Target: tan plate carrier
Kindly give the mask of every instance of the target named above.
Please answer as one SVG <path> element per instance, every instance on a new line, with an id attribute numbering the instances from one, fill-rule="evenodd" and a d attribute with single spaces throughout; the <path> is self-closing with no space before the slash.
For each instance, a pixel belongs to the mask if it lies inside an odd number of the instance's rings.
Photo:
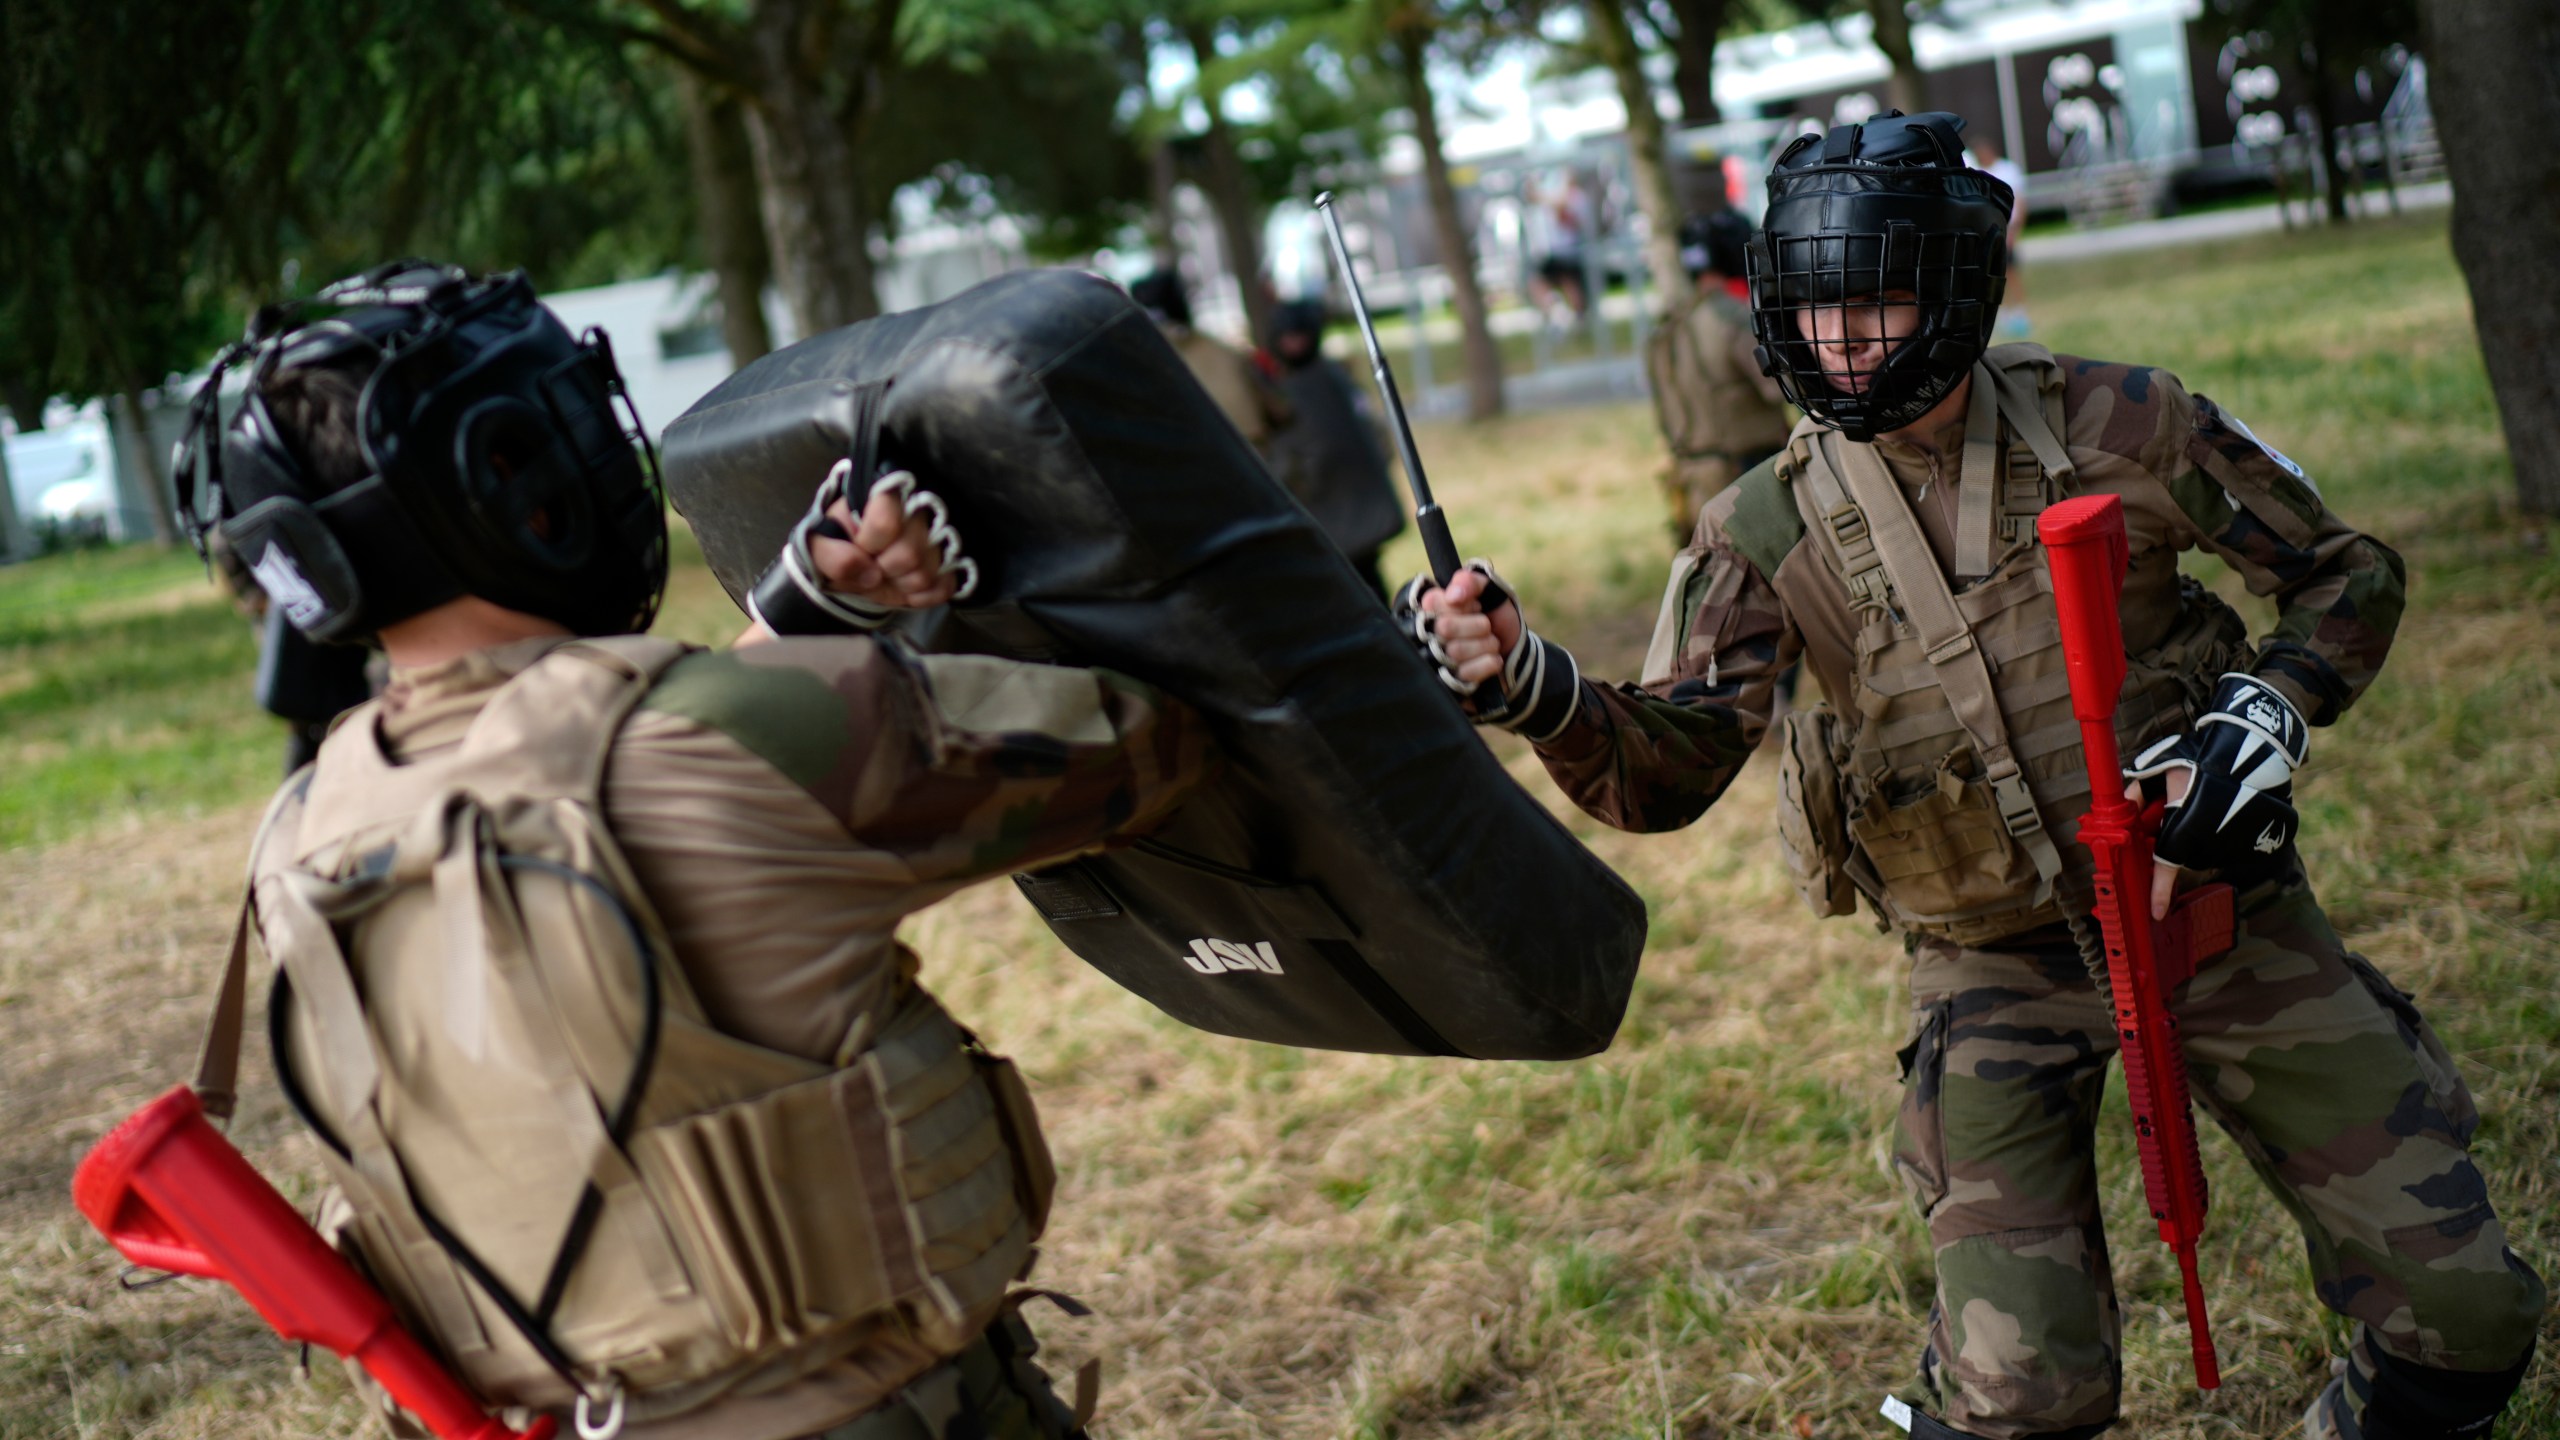
<path id="1" fill-rule="evenodd" d="M 1901 488 L 1871 447 L 1801 424 L 1777 464 L 1829 576 L 1847 591 L 1858 616 L 1850 695 L 1791 713 L 1781 735 L 1781 848 L 1800 891 L 1818 915 L 1847 914 L 1862 894 L 1886 926 L 1975 944 L 2065 919 L 2056 891 L 2086 879 L 2088 860 L 2071 842 L 2090 793 L 2063 658 L 2048 566 L 2033 525 L 2044 506 L 2073 492 L 2079 471 L 2061 442 L 2061 373 L 2048 351 L 2023 344 L 1995 350 L 1974 368 L 1954 531 L 1956 586 L 1938 563 Z M 2246 628 L 2230 608 L 2190 579 L 2172 585 L 2136 584 L 2125 595 L 2127 634 L 2163 637 L 2131 660 L 2116 723 L 2127 752 L 2185 726 L 2224 669 L 2246 667 Z"/>
<path id="2" fill-rule="evenodd" d="M 629 637 L 563 643 L 500 689 L 454 749 L 402 765 L 383 756 L 371 705 L 341 722 L 304 778 L 278 796 L 257 840 L 241 933 L 254 923 L 280 970 L 270 1021 L 288 1094 L 328 1144 L 327 1169 L 344 1196 L 338 1241 L 488 1403 L 546 1409 L 622 1397 L 633 1420 L 680 1414 L 718 1397 L 778 1386 L 857 1347 L 887 1323 L 954 1352 L 996 1314 L 1043 1224 L 1055 1176 L 1021 1080 L 919 989 L 828 1065 L 722 1035 L 708 1023 L 601 811 L 603 769 L 621 723 L 683 646 Z M 227 1114 L 241 1028 L 245 944 L 235 944 L 198 1087 Z"/>

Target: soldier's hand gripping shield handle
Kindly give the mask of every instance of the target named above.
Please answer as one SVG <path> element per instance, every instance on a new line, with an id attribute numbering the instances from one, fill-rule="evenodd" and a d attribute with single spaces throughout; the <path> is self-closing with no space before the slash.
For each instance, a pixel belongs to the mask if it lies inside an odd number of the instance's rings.
<path id="1" fill-rule="evenodd" d="M 2140 808 L 2127 798 L 2114 722 L 2127 664 L 2118 606 L 2130 557 L 2120 497 L 2105 495 L 2068 499 L 2043 511 L 2037 527 L 2049 560 L 2075 720 L 2080 727 L 2093 800 L 2077 836 L 2095 860 L 2095 915 L 2105 938 L 2108 988 L 2135 1125 L 2147 1203 L 2179 1263 L 2198 1386 L 2217 1389 L 2220 1379 L 2198 1272 L 2197 1248 L 2208 1205 L 2178 1027 L 2167 997 L 2193 973 L 2197 959 L 2229 948 L 2232 924 L 2232 894 L 2228 886 L 2204 886 L 2184 896 L 2166 923 L 2155 923 L 2148 908 L 2160 807 Z"/>
<path id="2" fill-rule="evenodd" d="M 521 1432 L 488 1415 L 474 1396 L 396 1319 L 387 1300 L 320 1236 L 208 1121 L 193 1089 L 178 1085 L 126 1119 L 90 1150 L 75 1172 L 73 1192 L 77 1208 L 136 1265 L 221 1280 L 233 1286 L 284 1339 L 316 1344 L 357 1361 L 397 1402 L 442 1440 L 550 1440 L 557 1422 L 542 1416 Z"/>

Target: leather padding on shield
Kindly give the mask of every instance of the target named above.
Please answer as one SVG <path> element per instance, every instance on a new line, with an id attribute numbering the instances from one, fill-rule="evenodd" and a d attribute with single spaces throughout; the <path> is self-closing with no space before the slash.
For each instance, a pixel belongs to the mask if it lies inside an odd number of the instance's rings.
<path id="1" fill-rule="evenodd" d="M 878 447 L 942 496 L 984 578 L 971 601 L 905 621 L 919 648 L 1107 666 L 1160 686 L 1205 711 L 1229 763 L 1146 841 L 1015 878 L 1069 949 L 1179 1020 L 1218 1033 L 1303 1047 L 1490 1058 L 1571 1058 L 1605 1049 L 1622 1015 L 1646 935 L 1643 903 L 1508 776 L 1348 564 L 1215 407 L 1142 310 L 1114 285 L 1075 271 L 1007 275 L 943 303 L 818 335 L 750 364 L 670 425 L 662 442 L 667 488 L 732 598 L 743 598 L 836 460 L 872 451 L 857 416 L 878 415 Z"/>

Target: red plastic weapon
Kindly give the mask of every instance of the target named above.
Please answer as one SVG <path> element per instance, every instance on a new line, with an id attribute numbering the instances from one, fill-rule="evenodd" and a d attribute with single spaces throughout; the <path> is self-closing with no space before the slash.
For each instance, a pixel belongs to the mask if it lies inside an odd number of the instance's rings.
<path id="1" fill-rule="evenodd" d="M 233 1285 L 285 1339 L 317 1344 L 353 1359 L 441 1440 L 551 1440 L 557 1423 L 545 1415 L 520 1433 L 488 1415 L 477 1400 L 394 1317 L 388 1302 L 295 1211 L 205 1118 L 195 1092 L 178 1085 L 126 1119 L 96 1145 L 75 1171 L 73 1194 L 78 1209 L 129 1259 L 138 1265 L 221 1280 Z"/>
<path id="2" fill-rule="evenodd" d="M 2229 949 L 2233 930 L 2232 891 L 2225 885 L 2202 886 L 2181 896 L 2165 922 L 2154 923 L 2149 907 L 2160 807 L 2139 808 L 2127 798 L 2113 722 L 2127 666 L 2118 608 L 2129 552 L 2120 497 L 2100 494 L 2061 501 L 2042 512 L 2037 527 L 2050 564 L 2074 714 L 2080 728 L 2093 795 L 2077 836 L 2095 858 L 2096 916 L 2104 934 L 2110 995 L 2134 1119 L 2147 1202 L 2179 1264 L 2198 1386 L 2217 1389 L 2219 1373 L 2198 1273 L 2197 1247 L 2208 1205 L 2178 1025 L 2167 998 L 2193 974 L 2197 961 Z"/>

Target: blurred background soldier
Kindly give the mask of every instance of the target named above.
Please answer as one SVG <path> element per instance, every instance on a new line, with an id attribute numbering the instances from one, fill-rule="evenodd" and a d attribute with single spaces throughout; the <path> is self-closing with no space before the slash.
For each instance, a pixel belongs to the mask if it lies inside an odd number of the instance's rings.
<path id="1" fill-rule="evenodd" d="M 322 640 L 378 639 L 391 679 L 274 801 L 252 857 L 252 930 L 292 984 L 275 987 L 277 1069 L 338 1187 L 321 1220 L 487 1405 L 533 1408 L 627 1440 L 1053 1440 L 1082 1434 L 1083 1410 L 1052 1393 L 1019 1310 L 1055 1175 L 1020 1076 L 942 1009 L 896 932 L 905 917 L 971 883 L 1135 836 L 1168 815 L 1208 763 L 1195 713 L 1146 686 L 1102 671 L 913 652 L 870 631 L 952 597 L 969 566 L 942 504 L 910 472 L 832 473 L 753 600 L 755 622 L 728 652 L 647 638 L 668 571 L 657 471 L 616 413 L 622 382 L 600 340 L 575 341 L 519 275 L 485 279 L 407 261 L 323 293 L 339 312 L 244 346 L 249 398 L 231 425 L 201 396 L 184 451 L 193 528 L 218 532 L 295 626 Z"/>
<path id="2" fill-rule="evenodd" d="M 1283 302 L 1274 312 L 1270 350 L 1280 365 L 1280 384 L 1297 418 L 1274 438 L 1269 452 L 1274 471 L 1384 601 L 1387 595 L 1379 566 L 1380 548 L 1404 528 L 1405 514 L 1390 477 L 1380 422 L 1368 395 L 1341 365 L 1321 351 L 1326 312 L 1319 300 Z"/>
<path id="3" fill-rule="evenodd" d="M 2011 187 L 2013 206 L 2007 230 L 2009 253 L 2009 273 L 2003 299 L 1999 333 L 2005 338 L 2020 339 L 2032 333 L 2026 305 L 2020 247 L 2028 217 L 2026 172 L 2017 162 L 2006 157 L 1987 133 L 1974 138 L 1970 147 L 1976 167 Z"/>
<path id="4" fill-rule="evenodd" d="M 1706 502 L 1784 444 L 1792 424 L 1777 381 L 1763 372 L 1756 356 L 1749 308 L 1741 292 L 1750 224 L 1731 209 L 1685 218 L 1679 232 L 1681 259 L 1693 282 L 1693 291 L 1677 300 L 1648 338 L 1646 368 L 1656 415 L 1671 457 L 1661 476 L 1675 542 L 1686 543 Z"/>
<path id="5" fill-rule="evenodd" d="M 1295 418 L 1289 402 L 1270 373 L 1255 358 L 1193 328 L 1192 314 L 1185 284 L 1176 270 L 1162 269 L 1148 273 L 1130 286 L 1131 297 L 1144 306 L 1206 391 L 1239 432 L 1268 461 L 1272 436 Z"/>

